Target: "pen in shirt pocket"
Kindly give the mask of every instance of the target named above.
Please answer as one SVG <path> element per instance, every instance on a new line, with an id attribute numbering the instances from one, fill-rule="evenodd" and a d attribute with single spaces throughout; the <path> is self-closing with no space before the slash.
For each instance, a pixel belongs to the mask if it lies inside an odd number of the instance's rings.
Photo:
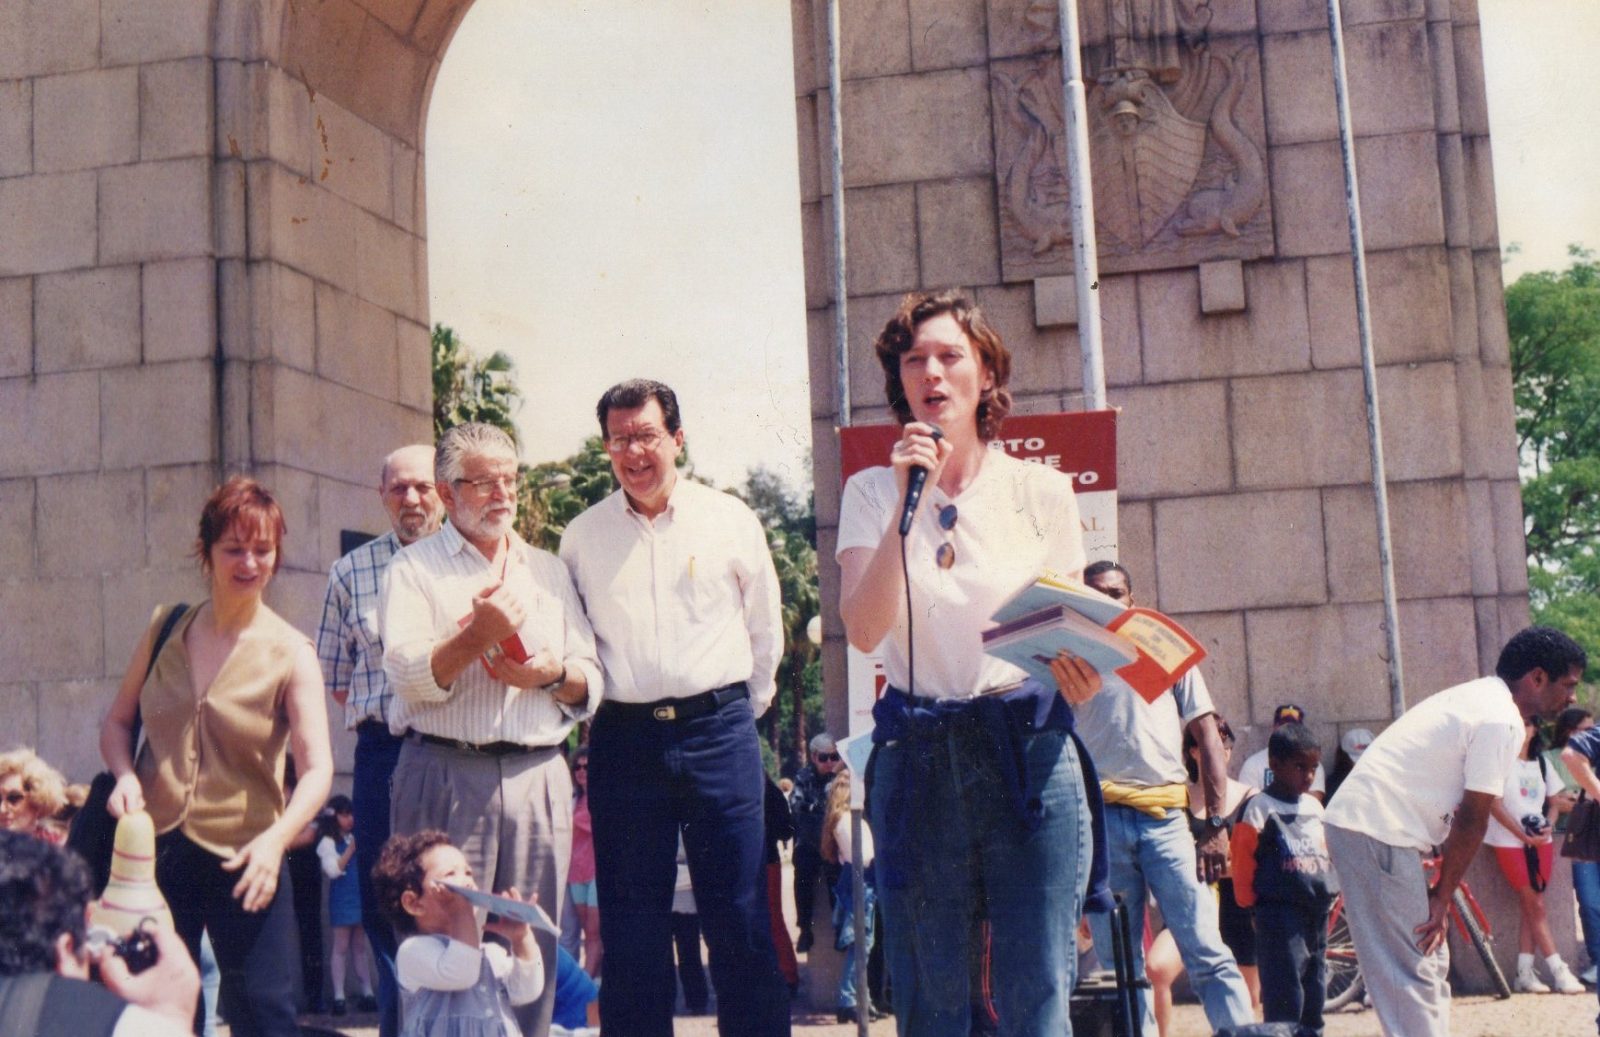
<path id="1" fill-rule="evenodd" d="M 688 561 L 688 575 L 691 580 L 693 580 L 695 576 L 695 556 L 690 555 Z"/>

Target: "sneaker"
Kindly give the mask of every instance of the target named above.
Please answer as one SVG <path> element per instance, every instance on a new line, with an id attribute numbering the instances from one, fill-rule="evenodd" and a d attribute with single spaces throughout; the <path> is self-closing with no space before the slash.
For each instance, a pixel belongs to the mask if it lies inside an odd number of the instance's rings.
<path id="1" fill-rule="evenodd" d="M 1585 993 L 1585 986 L 1563 961 L 1551 969 L 1551 976 L 1555 991 L 1561 994 L 1580 994 Z"/>
<path id="2" fill-rule="evenodd" d="M 1530 968 L 1526 970 L 1518 970 L 1512 987 L 1516 992 L 1541 994 L 1551 992 L 1551 988 L 1538 978 L 1534 971 Z"/>

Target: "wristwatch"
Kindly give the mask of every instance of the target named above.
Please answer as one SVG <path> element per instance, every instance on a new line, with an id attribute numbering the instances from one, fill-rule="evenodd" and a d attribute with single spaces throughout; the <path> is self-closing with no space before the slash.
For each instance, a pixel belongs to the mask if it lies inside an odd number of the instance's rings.
<path id="1" fill-rule="evenodd" d="M 1226 828 L 1227 824 L 1226 818 L 1218 815 L 1212 815 L 1204 819 L 1208 832 L 1215 832 Z"/>
<path id="2" fill-rule="evenodd" d="M 566 682 L 568 675 L 567 668 L 564 663 L 559 675 L 551 682 L 542 686 L 538 689 L 542 692 L 556 693 Z"/>

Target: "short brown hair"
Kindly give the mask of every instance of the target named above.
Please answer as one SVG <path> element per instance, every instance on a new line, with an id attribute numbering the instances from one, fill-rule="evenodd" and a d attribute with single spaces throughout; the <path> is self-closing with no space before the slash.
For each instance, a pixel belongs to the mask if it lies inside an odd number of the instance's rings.
<path id="1" fill-rule="evenodd" d="M 449 835 L 441 831 L 430 829 L 410 835 L 394 835 L 385 843 L 371 873 L 372 887 L 377 905 L 398 932 L 409 935 L 416 932 L 415 920 L 405 909 L 401 898 L 408 891 L 420 894 L 425 873 L 421 858 L 430 850 L 441 845 L 450 845 Z"/>
<path id="2" fill-rule="evenodd" d="M 204 569 L 210 572 L 210 552 L 217 542 L 235 524 L 260 530 L 270 536 L 275 547 L 274 574 L 282 564 L 282 543 L 287 531 L 282 510 L 272 493 L 257 481 L 246 476 L 236 475 L 214 490 L 202 509 L 196 552 Z"/>
<path id="3" fill-rule="evenodd" d="M 958 290 L 950 289 L 938 292 L 916 292 L 907 294 L 876 340 L 875 349 L 884 372 L 886 399 L 902 426 L 913 419 L 900 374 L 900 357 L 911 349 L 917 327 L 929 320 L 948 313 L 955 319 L 969 339 L 978 357 L 993 377 L 994 385 L 980 400 L 976 414 L 979 436 L 986 440 L 995 438 L 1012 405 L 1012 396 L 1007 388 L 1012 360 L 999 335 L 987 322 L 981 310 Z"/>

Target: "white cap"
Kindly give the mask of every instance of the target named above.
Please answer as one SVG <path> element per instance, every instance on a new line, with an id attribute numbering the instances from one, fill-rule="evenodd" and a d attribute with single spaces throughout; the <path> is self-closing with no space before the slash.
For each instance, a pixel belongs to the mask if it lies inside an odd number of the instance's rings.
<path id="1" fill-rule="evenodd" d="M 1344 751 L 1354 760 L 1359 758 L 1375 738 L 1373 732 L 1365 728 L 1353 728 L 1348 730 L 1342 735 L 1340 744 Z"/>

